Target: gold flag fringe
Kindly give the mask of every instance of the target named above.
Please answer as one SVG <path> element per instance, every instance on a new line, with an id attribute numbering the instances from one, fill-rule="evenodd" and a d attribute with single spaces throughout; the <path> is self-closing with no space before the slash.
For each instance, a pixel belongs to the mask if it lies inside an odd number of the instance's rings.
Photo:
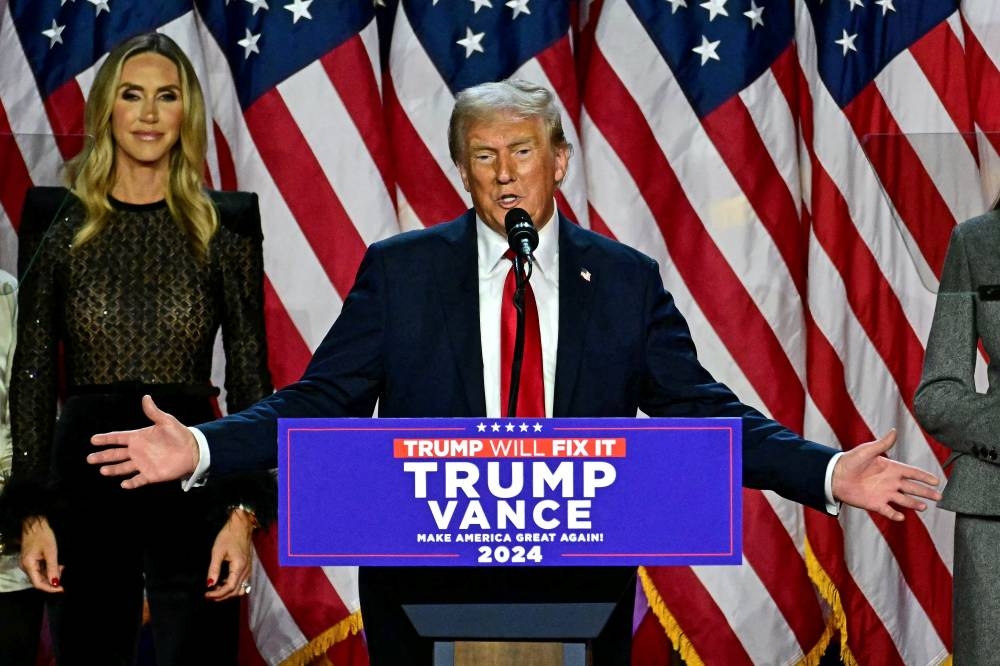
<path id="1" fill-rule="evenodd" d="M 705 666 L 703 662 L 673 616 L 668 610 L 665 603 L 649 576 L 645 567 L 640 566 L 638 571 L 642 586 L 649 604 L 675 649 L 679 652 L 681 657 L 688 666 Z"/>
<path id="2" fill-rule="evenodd" d="M 689 666 L 705 666 L 690 641 L 681 629 L 675 618 L 671 614 L 648 574 L 645 567 L 639 567 L 639 576 L 650 607 L 653 611 L 674 647 L 679 653 L 683 661 Z M 827 622 L 824 632 L 817 642 L 803 657 L 798 663 L 798 666 L 817 666 L 829 645 L 837 628 L 831 617 Z M 848 666 L 857 666 L 855 663 Z"/>
<path id="3" fill-rule="evenodd" d="M 833 621 L 828 627 L 828 632 L 834 629 L 839 630 L 841 638 L 840 653 L 841 660 L 845 666 L 859 666 L 858 662 L 849 649 L 847 631 L 846 614 L 843 608 L 839 593 L 835 585 L 821 565 L 815 555 L 807 538 L 805 542 L 806 562 L 809 575 L 832 610 L 831 617 Z M 949 654 L 938 666 L 953 666 L 953 655 Z"/>
<path id="4" fill-rule="evenodd" d="M 310 641 L 281 662 L 281 666 L 306 666 L 313 663 L 316 659 L 324 655 L 334 645 L 356 634 L 364 628 L 360 610 L 357 610 Z"/>
<path id="5" fill-rule="evenodd" d="M 860 666 L 848 647 L 848 636 L 846 616 L 838 590 L 835 584 L 821 565 L 812 549 L 807 537 L 804 543 L 807 569 L 809 575 L 821 595 L 827 602 L 831 609 L 831 626 L 840 631 L 840 657 L 845 666 Z"/>
<path id="6" fill-rule="evenodd" d="M 837 628 L 834 623 L 832 614 L 827 620 L 824 632 L 814 647 L 798 662 L 798 666 L 818 666 L 830 643 Z"/>

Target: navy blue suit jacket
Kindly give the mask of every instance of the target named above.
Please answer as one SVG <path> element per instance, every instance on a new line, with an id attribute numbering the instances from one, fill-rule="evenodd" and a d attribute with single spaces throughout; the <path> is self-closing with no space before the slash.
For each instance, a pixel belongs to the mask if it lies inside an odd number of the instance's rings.
<path id="1" fill-rule="evenodd" d="M 276 465 L 277 417 L 369 417 L 378 401 L 380 417 L 486 416 L 479 323 L 476 218 L 472 210 L 455 220 L 428 229 L 403 233 L 369 247 L 342 311 L 314 355 L 302 379 L 240 413 L 200 427 L 210 443 L 212 475 Z M 663 286 L 655 261 L 633 249 L 581 228 L 559 216 L 559 327 L 554 417 L 632 417 L 638 408 L 652 416 L 742 416 L 744 486 L 771 489 L 786 497 L 823 511 L 825 504 L 823 485 L 826 468 L 835 450 L 803 439 L 743 404 L 699 363 L 687 324 Z"/>

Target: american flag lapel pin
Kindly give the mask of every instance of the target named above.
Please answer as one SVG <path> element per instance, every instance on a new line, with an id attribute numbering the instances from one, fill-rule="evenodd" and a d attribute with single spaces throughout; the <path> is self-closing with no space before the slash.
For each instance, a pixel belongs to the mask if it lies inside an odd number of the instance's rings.
<path id="1" fill-rule="evenodd" d="M 589 270 L 585 268 L 582 268 L 580 272 L 580 276 L 586 281 L 589 283 L 591 280 L 591 274 Z"/>

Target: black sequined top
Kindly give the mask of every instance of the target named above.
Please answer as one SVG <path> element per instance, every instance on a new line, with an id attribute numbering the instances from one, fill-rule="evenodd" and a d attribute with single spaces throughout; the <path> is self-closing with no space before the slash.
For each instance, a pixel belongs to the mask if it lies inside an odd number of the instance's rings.
<path id="1" fill-rule="evenodd" d="M 221 325 L 226 359 L 227 407 L 231 413 L 245 408 L 271 391 L 263 318 L 261 230 L 256 194 L 212 192 L 222 223 L 210 244 L 208 263 L 197 260 L 180 225 L 171 218 L 165 202 L 135 206 L 113 201 L 116 212 L 100 235 L 76 249 L 72 240 L 83 219 L 83 206 L 63 188 L 36 188 L 28 193 L 21 224 L 18 342 L 14 359 L 10 401 L 14 452 L 13 478 L 43 480 L 47 474 L 55 424 L 60 342 L 67 389 L 124 383 L 209 386 L 215 334 Z"/>

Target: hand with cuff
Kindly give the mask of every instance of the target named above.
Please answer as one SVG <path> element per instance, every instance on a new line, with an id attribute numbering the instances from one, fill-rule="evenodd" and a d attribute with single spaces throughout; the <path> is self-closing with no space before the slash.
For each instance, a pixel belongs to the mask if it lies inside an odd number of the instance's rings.
<path id="1" fill-rule="evenodd" d="M 95 435 L 91 440 L 95 446 L 110 446 L 115 447 L 90 454 L 87 459 L 89 463 L 101 465 L 100 472 L 106 476 L 128 476 L 121 483 L 122 488 L 133 489 L 152 483 L 185 478 L 195 471 L 199 458 L 197 442 L 189 429 L 174 417 L 158 408 L 150 396 L 146 395 L 142 400 L 143 411 L 154 424 L 145 428 L 129 431 L 121 431 Z"/>

